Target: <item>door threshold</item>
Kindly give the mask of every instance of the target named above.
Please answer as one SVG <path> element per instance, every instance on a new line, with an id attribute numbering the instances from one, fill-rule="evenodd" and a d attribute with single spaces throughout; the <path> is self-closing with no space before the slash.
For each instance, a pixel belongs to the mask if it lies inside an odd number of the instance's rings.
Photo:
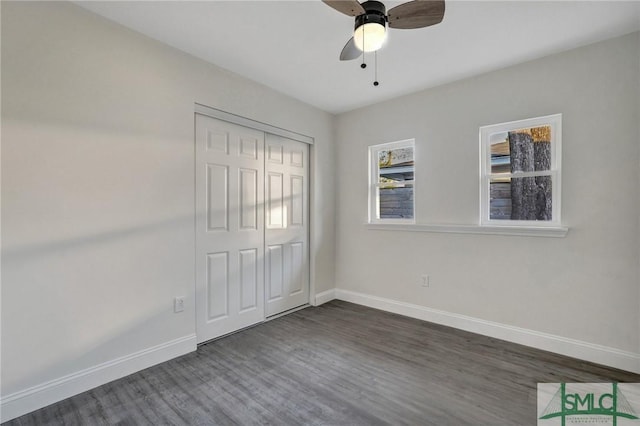
<path id="1" fill-rule="evenodd" d="M 304 304 L 299 306 L 285 311 L 277 314 L 274 314 L 266 318 L 265 317 L 265 322 L 271 320 L 276 319 L 285 315 L 307 308 L 311 306 L 308 302 Z"/>
<path id="2" fill-rule="evenodd" d="M 197 344 L 197 347 L 203 346 L 216 341 L 232 335 L 252 328 L 261 324 L 265 322 L 267 320 L 263 320 L 256 323 L 247 326 L 237 330 L 232 331 L 228 333 L 218 336 Z"/>
<path id="3" fill-rule="evenodd" d="M 276 319 L 303 309 L 307 308 L 312 306 L 308 303 L 302 305 L 274 315 L 267 317 L 262 321 L 256 323 L 228 333 L 205 341 L 197 344 L 198 347 L 211 343 L 218 340 L 254 327 L 274 319 Z"/>

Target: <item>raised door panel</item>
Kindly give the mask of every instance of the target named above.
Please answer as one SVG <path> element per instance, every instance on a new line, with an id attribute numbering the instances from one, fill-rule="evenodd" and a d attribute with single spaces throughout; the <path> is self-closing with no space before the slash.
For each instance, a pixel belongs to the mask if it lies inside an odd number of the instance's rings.
<path id="1" fill-rule="evenodd" d="M 258 138 L 248 136 L 244 136 L 239 138 L 240 143 L 239 144 L 239 155 L 247 158 L 254 159 L 258 159 L 259 154 L 258 149 Z"/>
<path id="2" fill-rule="evenodd" d="M 240 311 L 245 312 L 249 310 L 256 309 L 258 304 L 258 287 L 259 283 L 258 276 L 258 249 L 248 249 L 239 251 L 240 288 Z"/>
<path id="3" fill-rule="evenodd" d="M 239 216 L 240 229 L 245 229 L 257 230 L 258 224 L 258 198 L 259 200 L 258 175 L 259 171 L 255 169 L 240 169 L 239 172 L 240 197 Z"/>
<path id="4" fill-rule="evenodd" d="M 304 198 L 304 177 L 300 176 L 292 175 L 290 184 L 291 192 L 291 217 L 290 224 L 293 226 L 302 226 L 305 224 L 304 217 L 305 213 Z"/>
<path id="5" fill-rule="evenodd" d="M 303 287 L 306 281 L 306 268 L 305 255 L 304 242 L 292 242 L 290 245 L 290 278 L 289 295 L 292 296 L 300 293 L 303 291 Z"/>
<path id="6" fill-rule="evenodd" d="M 290 149 L 290 165 L 294 167 L 303 168 L 304 166 L 304 159 L 305 155 L 304 154 L 305 150 L 303 148 L 297 147 L 293 147 L 295 148 Z"/>
<path id="7" fill-rule="evenodd" d="M 207 272 L 206 276 L 207 294 L 207 316 L 209 320 L 216 320 L 228 316 L 229 273 L 229 252 L 222 252 L 220 253 L 212 253 L 207 255 Z"/>
<path id="8" fill-rule="evenodd" d="M 228 167 L 223 165 L 213 164 L 207 164 L 206 173 L 206 185 L 207 231 L 224 231 L 228 230 L 228 187 L 229 183 L 228 176 Z"/>
<path id="9" fill-rule="evenodd" d="M 282 173 L 274 172 L 269 172 L 267 176 L 267 228 L 284 228 L 286 219 L 284 192 L 284 181 Z"/>
<path id="10" fill-rule="evenodd" d="M 283 145 L 277 142 L 267 141 L 267 162 L 275 164 L 283 164 Z"/>
<path id="11" fill-rule="evenodd" d="M 272 245 L 267 247 L 267 295 L 269 302 L 283 297 L 284 277 L 284 264 L 283 245 Z"/>
<path id="12" fill-rule="evenodd" d="M 206 134 L 207 139 L 206 142 L 206 149 L 209 151 L 218 151 L 219 153 L 228 154 L 229 152 L 229 132 L 222 129 L 214 129 L 208 128 Z"/>

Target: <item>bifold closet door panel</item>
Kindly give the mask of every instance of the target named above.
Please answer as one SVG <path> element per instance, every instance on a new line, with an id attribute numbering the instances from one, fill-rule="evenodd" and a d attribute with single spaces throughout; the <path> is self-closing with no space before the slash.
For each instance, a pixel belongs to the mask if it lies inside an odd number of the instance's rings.
<path id="1" fill-rule="evenodd" d="M 264 301 L 264 133 L 196 113 L 196 169 L 195 186 L 196 210 L 196 330 L 199 343 L 218 337 L 264 320 L 265 316 Z"/>
<path id="2" fill-rule="evenodd" d="M 308 303 L 309 297 L 309 265 L 308 190 L 309 148 L 307 144 L 267 133 L 265 140 L 265 206 L 266 210 L 265 239 L 266 316 L 274 315 Z"/>

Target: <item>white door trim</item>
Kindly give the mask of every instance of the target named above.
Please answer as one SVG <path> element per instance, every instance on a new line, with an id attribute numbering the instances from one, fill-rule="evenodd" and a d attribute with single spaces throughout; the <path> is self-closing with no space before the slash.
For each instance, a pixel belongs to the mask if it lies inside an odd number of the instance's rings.
<path id="1" fill-rule="evenodd" d="M 311 145 L 314 145 L 314 138 L 309 136 L 284 129 L 234 114 L 200 104 L 195 103 L 195 113 L 204 115 L 257 130 L 291 139 Z"/>

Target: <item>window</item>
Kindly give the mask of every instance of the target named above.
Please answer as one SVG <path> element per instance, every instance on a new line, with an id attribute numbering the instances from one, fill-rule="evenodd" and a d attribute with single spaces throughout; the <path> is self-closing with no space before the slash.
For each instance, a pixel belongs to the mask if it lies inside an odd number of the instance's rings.
<path id="1" fill-rule="evenodd" d="M 369 223 L 414 223 L 414 149 L 415 141 L 411 139 L 402 141 L 377 145 L 369 147 Z"/>
<path id="2" fill-rule="evenodd" d="M 480 219 L 481 225 L 536 226 L 552 227 L 561 226 L 560 216 L 561 114 L 481 127 L 480 132 L 481 154 L 481 198 L 480 202 L 481 210 Z"/>

